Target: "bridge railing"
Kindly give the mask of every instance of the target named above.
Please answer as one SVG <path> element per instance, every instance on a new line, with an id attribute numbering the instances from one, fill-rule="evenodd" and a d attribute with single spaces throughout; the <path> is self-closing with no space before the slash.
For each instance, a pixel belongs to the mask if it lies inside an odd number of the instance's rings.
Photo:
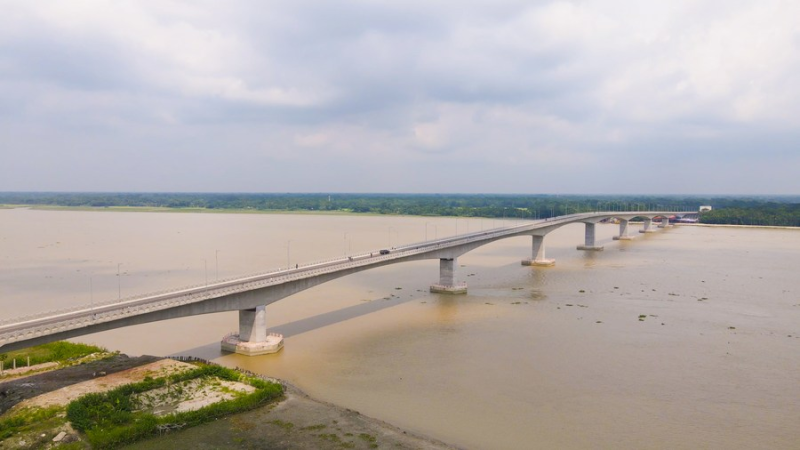
<path id="1" fill-rule="evenodd" d="M 398 258 L 398 251 L 404 256 L 429 251 L 431 245 L 442 246 L 452 246 L 485 239 L 489 236 L 496 237 L 517 233 L 523 228 L 546 224 L 567 222 L 579 217 L 591 217 L 601 215 L 612 215 L 641 213 L 652 214 L 666 214 L 666 212 L 635 212 L 609 212 L 577 213 L 545 219 L 532 220 L 507 227 L 500 227 L 409 244 L 405 244 L 394 248 L 394 254 L 380 255 L 380 249 L 339 257 L 329 258 L 302 264 L 297 264 L 295 268 L 280 268 L 270 271 L 263 271 L 216 280 L 212 283 L 200 283 L 182 287 L 135 295 L 113 300 L 93 303 L 89 305 L 81 305 L 17 317 L 0 320 L 0 326 L 16 324 L 83 311 L 88 315 L 93 315 L 95 310 L 115 305 L 122 309 L 133 307 L 137 310 L 142 306 L 135 303 L 142 300 L 153 299 L 154 304 L 161 302 L 163 309 L 190 299 L 201 300 L 213 297 L 218 291 L 232 288 L 231 283 L 249 283 L 270 284 L 317 275 L 334 264 L 348 263 L 352 266 L 368 264 L 373 262 Z M 119 314 L 111 311 L 102 311 L 102 316 Z M 170 298 L 160 298 L 171 294 L 177 294 Z M 315 268 L 318 270 L 308 271 Z"/>
<path id="2" fill-rule="evenodd" d="M 188 297 L 205 291 L 211 295 L 215 289 L 224 288 L 227 283 L 275 279 L 275 281 L 302 278 L 310 275 L 307 270 L 317 267 L 321 269 L 334 263 L 361 262 L 369 262 L 378 260 L 393 259 L 398 255 L 380 255 L 380 248 L 375 250 L 341 257 L 329 258 L 307 263 L 299 264 L 294 268 L 280 268 L 270 271 L 261 271 L 245 275 L 239 275 L 218 280 L 211 283 L 199 283 L 181 287 L 134 295 L 116 299 L 74 306 L 0 320 L 0 325 L 17 324 L 40 319 L 84 311 L 92 315 L 94 311 L 111 306 L 117 306 L 122 309 L 138 301 L 152 298 L 157 301 L 160 296 L 185 292 Z M 397 251 L 407 252 L 415 248 L 425 251 L 425 247 L 436 244 L 449 244 L 465 240 L 477 240 L 491 234 L 502 234 L 506 231 L 535 223 L 529 222 L 524 224 L 508 227 L 501 227 L 410 244 L 406 244 L 396 248 Z M 169 299 L 169 305 L 183 301 L 181 297 Z M 109 315 L 109 310 L 99 313 L 104 316 Z M 367 261 L 362 261 L 366 258 L 371 258 Z"/>

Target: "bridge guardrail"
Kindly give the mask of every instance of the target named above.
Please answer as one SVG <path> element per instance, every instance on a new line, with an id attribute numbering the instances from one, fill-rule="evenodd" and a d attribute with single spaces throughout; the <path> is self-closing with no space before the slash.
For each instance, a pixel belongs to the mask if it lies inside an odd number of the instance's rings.
<path id="1" fill-rule="evenodd" d="M 379 250 L 307 263 L 291 268 L 256 273 L 249 275 L 232 277 L 210 283 L 198 284 L 176 289 L 170 289 L 87 305 L 82 305 L 0 321 L 0 343 L 4 343 L 15 335 L 41 332 L 42 328 L 60 330 L 89 321 L 97 323 L 101 319 L 123 315 L 130 315 L 144 309 L 150 311 L 170 308 L 176 305 L 197 302 L 236 292 L 242 292 L 258 288 L 335 271 L 340 270 L 340 264 L 350 267 L 369 265 L 382 261 L 401 258 L 430 251 L 432 244 L 437 251 L 441 245 L 452 246 L 519 233 L 526 228 L 534 229 L 538 225 L 560 224 L 582 217 L 595 217 L 599 215 L 616 216 L 622 214 L 665 214 L 669 212 L 600 212 L 571 214 L 545 220 L 535 220 L 508 227 L 501 227 L 428 241 L 402 245 L 394 248 L 394 252 L 388 255 L 380 255 Z M 23 332 L 3 332 L 2 329 L 10 324 L 20 325 L 29 322 L 51 318 L 78 312 L 84 312 L 81 316 L 65 318 L 61 323 L 44 324 Z M 102 309 L 117 306 L 114 310 Z"/>

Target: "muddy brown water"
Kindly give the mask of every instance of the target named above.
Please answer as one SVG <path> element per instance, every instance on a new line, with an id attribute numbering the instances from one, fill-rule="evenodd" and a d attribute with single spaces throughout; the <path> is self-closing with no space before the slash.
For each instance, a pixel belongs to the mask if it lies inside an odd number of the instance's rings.
<path id="1" fill-rule="evenodd" d="M 461 447 L 491 449 L 562 448 L 800 448 L 800 230 L 678 227 L 625 242 L 612 241 L 616 225 L 598 226 L 598 241 L 606 251 L 593 253 L 574 250 L 583 240 L 583 225 L 569 225 L 546 236 L 547 255 L 558 260 L 554 268 L 521 267 L 520 260 L 530 256 L 530 238 L 513 238 L 488 245 L 460 257 L 457 276 L 469 284 L 469 295 L 453 297 L 428 293 L 428 286 L 438 278 L 437 260 L 392 265 L 349 276 L 285 299 L 267 307 L 268 325 L 286 336 L 286 347 L 280 354 L 249 358 L 220 352 L 218 339 L 238 326 L 236 312 L 184 318 L 89 335 L 78 339 L 133 354 L 194 355 L 288 380 L 312 396 Z M 0 319 L 105 300 L 264 270 L 423 240 L 501 225 L 501 220 L 357 216 L 84 212 L 0 209 Z"/>

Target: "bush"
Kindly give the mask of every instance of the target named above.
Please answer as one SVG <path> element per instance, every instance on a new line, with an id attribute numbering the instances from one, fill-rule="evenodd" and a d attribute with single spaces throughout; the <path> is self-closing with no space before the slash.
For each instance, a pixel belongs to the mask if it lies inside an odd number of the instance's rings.
<path id="1" fill-rule="evenodd" d="M 181 426 L 195 426 L 231 414 L 255 408 L 271 400 L 279 398 L 283 393 L 282 385 L 246 376 L 234 370 L 214 365 L 201 365 L 195 369 L 161 378 L 147 378 L 141 382 L 128 384 L 107 392 L 88 394 L 70 403 L 67 409 L 67 417 L 75 429 L 85 433 L 92 446 L 98 448 L 111 448 L 134 442 L 157 433 L 160 427 Z M 165 386 L 167 382 L 171 384 L 192 380 L 199 378 L 219 378 L 224 380 L 245 382 L 257 389 L 253 392 L 241 395 L 233 399 L 212 404 L 197 410 L 177 413 L 162 417 L 143 412 L 134 412 L 130 396 Z"/>

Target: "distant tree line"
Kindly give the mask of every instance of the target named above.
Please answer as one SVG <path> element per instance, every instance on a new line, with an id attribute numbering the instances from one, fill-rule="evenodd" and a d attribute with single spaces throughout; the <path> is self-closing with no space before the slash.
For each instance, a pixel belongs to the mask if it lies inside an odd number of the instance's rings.
<path id="1" fill-rule="evenodd" d="M 792 226 L 800 226 L 800 196 L 755 197 L 639 196 L 530 195 L 468 194 L 338 194 L 311 193 L 305 194 L 205 193 L 33 193 L 13 192 L 0 194 L 0 204 L 65 206 L 70 207 L 150 207 L 220 209 L 270 211 L 338 211 L 360 213 L 432 216 L 487 217 L 504 217 L 526 219 L 544 218 L 580 212 L 599 211 L 663 210 L 678 211 L 698 211 L 700 205 L 711 205 L 714 210 L 701 214 L 702 223 Z"/>

